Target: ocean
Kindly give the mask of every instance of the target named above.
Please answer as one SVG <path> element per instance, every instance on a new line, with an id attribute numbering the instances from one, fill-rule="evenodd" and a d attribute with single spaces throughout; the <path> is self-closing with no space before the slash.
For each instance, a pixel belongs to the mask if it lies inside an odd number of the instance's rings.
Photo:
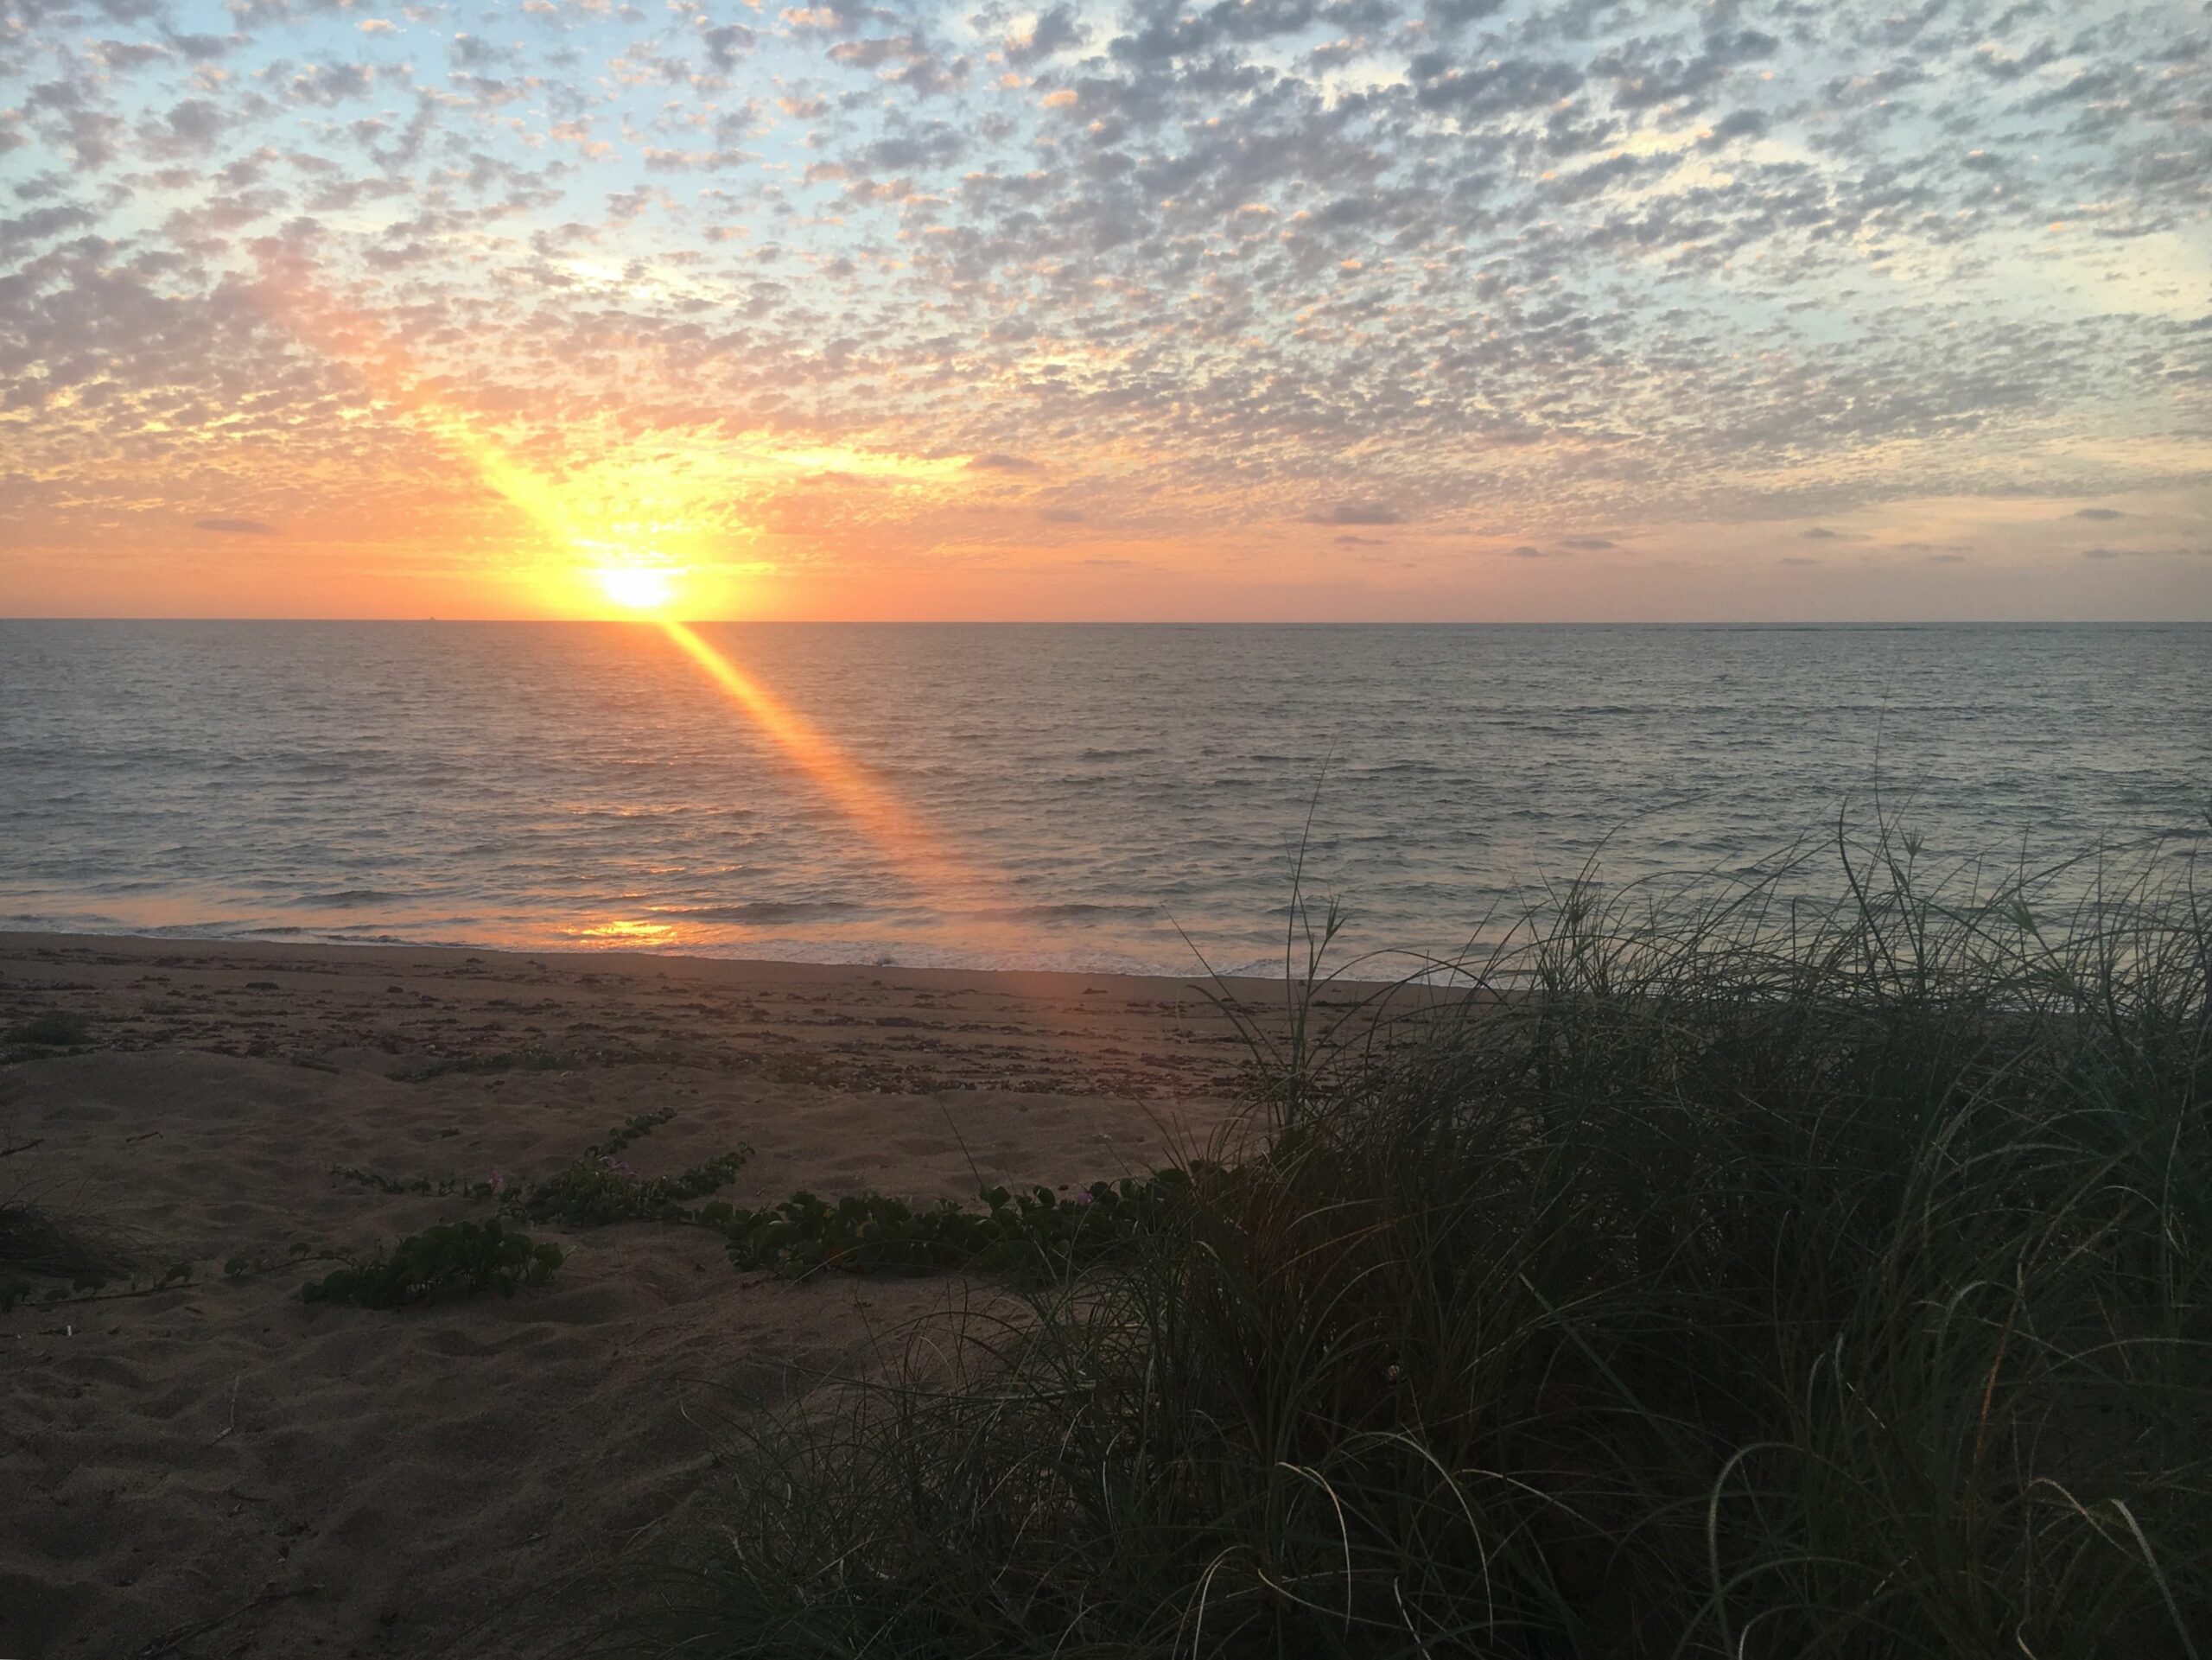
<path id="1" fill-rule="evenodd" d="M 1738 877 L 1881 814 L 1912 835 L 1923 865 L 1999 867 L 2155 842 L 2150 857 L 2185 860 L 2204 843 L 2212 796 L 2212 627 L 2201 626 L 1599 626 L 697 625 L 697 633 L 773 702 L 764 721 L 652 624 L 0 621 L 0 927 L 19 930 L 681 952 L 774 959 L 1150 971 L 1280 970 L 1293 878 L 1346 913 L 1343 951 L 1449 953 L 1491 939 L 1532 896 L 1592 864 L 1605 884 Z"/>

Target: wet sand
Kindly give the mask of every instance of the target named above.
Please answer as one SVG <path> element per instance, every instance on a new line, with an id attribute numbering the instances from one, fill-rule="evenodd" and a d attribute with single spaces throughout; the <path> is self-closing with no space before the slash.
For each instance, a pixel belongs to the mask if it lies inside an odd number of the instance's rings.
<path id="1" fill-rule="evenodd" d="M 52 1009 L 85 1018 L 86 1046 L 67 1053 L 0 1042 L 0 1202 L 25 1201 L 116 1232 L 143 1268 L 190 1262 L 192 1281 L 154 1294 L 0 1313 L 0 1656 L 502 1656 L 543 1651 L 514 1615 L 538 1593 L 658 1524 L 711 1481 L 718 1421 L 789 1401 L 868 1362 L 889 1334 L 980 1288 L 948 1278 L 785 1281 L 734 1271 L 713 1236 L 656 1225 L 533 1230 L 571 1248 L 552 1284 L 518 1294 L 392 1313 L 302 1304 L 298 1267 L 226 1280 L 227 1258 L 283 1259 L 292 1245 L 364 1248 L 486 1205 L 367 1188 L 332 1172 L 357 1166 L 401 1177 L 549 1174 L 631 1114 L 673 1106 L 680 1115 L 625 1154 L 643 1174 L 673 1171 L 743 1142 L 756 1151 L 724 1197 L 757 1205 L 802 1189 L 969 1198 L 981 1182 L 1071 1185 L 1150 1169 L 1227 1122 L 1245 1053 L 1226 1020 L 1192 984 L 1166 979 L 753 964 L 676 958 L 0 935 L 0 1034 Z M 1279 1004 L 1281 986 L 1238 989 Z"/>

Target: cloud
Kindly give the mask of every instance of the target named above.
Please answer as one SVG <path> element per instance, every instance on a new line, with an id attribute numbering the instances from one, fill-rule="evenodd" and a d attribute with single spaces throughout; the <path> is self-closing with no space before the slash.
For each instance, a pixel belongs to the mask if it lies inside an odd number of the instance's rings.
<path id="1" fill-rule="evenodd" d="M 1455 63 L 1444 53 L 1425 53 L 1411 60 L 1407 71 L 1416 85 L 1416 101 L 1425 109 L 1450 112 L 1465 123 L 1543 108 L 1574 94 L 1586 79 L 1580 68 L 1564 61 L 1521 58 L 1465 64 Z"/>
<path id="2" fill-rule="evenodd" d="M 378 73 L 373 66 L 356 62 L 323 66 L 311 66 L 292 77 L 288 89 L 293 99 L 327 108 L 347 100 L 365 97 L 373 90 Z M 465 61 L 482 60 L 467 54 L 467 48 L 482 45 L 463 35 L 456 40 L 456 54 Z"/>
<path id="3" fill-rule="evenodd" d="M 1323 525 L 1363 526 L 1378 526 L 1395 525 L 1402 522 L 1402 516 L 1396 508 L 1384 502 L 1369 500 L 1340 502 L 1306 516 L 1306 522 Z"/>
<path id="4" fill-rule="evenodd" d="M 1533 544 L 1523 544 L 1515 546 L 1507 550 L 1508 557 L 1533 560 L 1543 559 L 1548 557 L 1544 550 Z"/>
<path id="5" fill-rule="evenodd" d="M 1024 67 L 1034 65 L 1084 42 L 1090 36 L 1073 8 L 1064 4 L 1039 14 L 1025 34 L 1007 37 L 1002 48 L 1008 63 Z"/>
<path id="6" fill-rule="evenodd" d="M 203 531 L 231 535 L 268 537 L 281 534 L 276 526 L 256 519 L 232 517 L 207 517 L 194 521 L 193 529 Z"/>
<path id="7" fill-rule="evenodd" d="M 206 98 L 184 99 L 169 110 L 165 118 L 169 135 L 181 146 L 194 150 L 205 150 L 212 147 L 223 132 L 225 124 L 222 111 L 217 105 Z"/>
<path id="8" fill-rule="evenodd" d="M 40 537 L 81 549 L 149 502 L 185 524 L 218 487 L 302 525 L 359 518 L 365 569 L 416 568 L 395 550 L 493 548 L 511 518 L 409 406 L 326 337 L 364 321 L 404 343 L 423 385 L 552 478 L 587 478 L 625 449 L 743 474 L 760 447 L 938 458 L 929 480 L 791 489 L 746 483 L 712 533 L 740 534 L 752 509 L 820 525 L 822 561 L 938 557 L 964 500 L 1058 484 L 1069 455 L 1103 477 L 1081 499 L 1192 546 L 1189 570 L 1239 581 L 1242 536 L 1300 518 L 1318 569 L 1407 521 L 1482 525 L 1471 546 L 1611 554 L 1611 537 L 1560 535 L 1559 525 L 1635 526 L 1621 545 L 1688 566 L 1766 568 L 1776 544 L 1880 547 L 1934 502 L 1990 504 L 1960 543 L 2037 519 L 2119 525 L 2119 509 L 2061 506 L 2197 488 L 2205 339 L 2202 283 L 2190 260 L 2212 175 L 2212 55 L 2171 8 L 2109 9 L 2062 31 L 2047 7 L 1625 7 L 1580 0 L 998 0 L 953 9 L 840 0 L 782 10 L 691 0 L 670 7 L 461 1 L 390 32 L 334 0 L 238 0 L 199 19 L 152 0 L 41 4 L 1 44 L 8 272 L 0 302 L 0 401 L 10 412 L 6 521 L 36 481 Z M 1031 501 L 999 525 L 1077 525 L 1077 511 Z M 287 317 L 272 270 L 330 315 Z M 2010 282 L 2028 247 L 2045 283 Z"/>
<path id="9" fill-rule="evenodd" d="M 1769 118 L 1762 111 L 1744 109 L 1734 111 L 1699 136 L 1698 146 L 1700 149 L 1710 150 L 1723 147 L 1737 140 L 1763 137 L 1768 130 Z"/>
<path id="10" fill-rule="evenodd" d="M 702 16 L 699 37 L 707 52 L 709 62 L 716 71 L 726 73 L 734 68 L 739 61 L 753 51 L 759 38 L 753 30 L 740 23 L 708 24 Z"/>
<path id="11" fill-rule="evenodd" d="M 2124 548 L 2117 549 L 2101 545 L 2082 550 L 2080 556 L 2082 559 L 2091 561 L 2111 561 L 2126 559 L 2154 559 L 2204 557 L 2212 555 L 2212 547 L 2192 549 L 2170 547 L 2153 549 Z"/>
<path id="12" fill-rule="evenodd" d="M 0 239 L 22 248 L 34 241 L 82 229 L 98 222 L 96 214 L 86 207 L 72 204 L 59 204 L 35 209 L 11 218 L 0 218 Z"/>

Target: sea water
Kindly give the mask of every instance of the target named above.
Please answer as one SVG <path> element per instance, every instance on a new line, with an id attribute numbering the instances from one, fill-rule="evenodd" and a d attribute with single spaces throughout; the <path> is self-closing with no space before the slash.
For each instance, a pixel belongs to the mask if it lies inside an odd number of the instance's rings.
<path id="1" fill-rule="evenodd" d="M 1452 952 L 1495 938 L 1534 896 L 1589 868 L 1606 885 L 1752 875 L 1810 842 L 1816 887 L 1822 841 L 1889 819 L 1930 867 L 2002 868 L 2108 848 L 2185 861 L 2205 840 L 2212 795 L 2212 627 L 2192 626 L 1845 627 L 699 625 L 697 630 L 768 702 L 734 699 L 654 624 L 0 622 L 0 928 L 553 949 L 610 947 L 784 959 L 1188 971 L 1281 967 L 1292 885 L 1346 912 L 1345 949 Z"/>

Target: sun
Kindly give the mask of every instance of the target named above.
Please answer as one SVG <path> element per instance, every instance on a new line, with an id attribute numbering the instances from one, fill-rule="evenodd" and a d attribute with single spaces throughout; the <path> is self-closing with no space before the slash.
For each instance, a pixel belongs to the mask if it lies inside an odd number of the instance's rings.
<path id="1" fill-rule="evenodd" d="M 658 611 L 674 599 L 676 585 L 671 572 L 653 567 L 625 565 L 600 568 L 594 575 L 607 599 L 624 607 L 639 611 Z"/>

